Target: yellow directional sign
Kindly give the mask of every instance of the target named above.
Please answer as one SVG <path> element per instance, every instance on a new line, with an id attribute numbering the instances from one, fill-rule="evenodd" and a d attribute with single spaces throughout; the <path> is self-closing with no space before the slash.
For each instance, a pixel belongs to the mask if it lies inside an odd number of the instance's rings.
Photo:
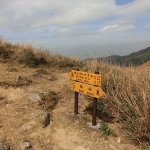
<path id="1" fill-rule="evenodd" d="M 95 98 L 99 98 L 105 95 L 105 94 L 100 87 L 98 87 L 82 83 L 73 81 L 71 81 L 70 84 L 71 90 L 73 90 L 73 91 L 81 93 Z"/>
<path id="2" fill-rule="evenodd" d="M 98 86 L 102 86 L 102 76 L 98 74 L 96 74 L 85 72 L 73 70 L 69 72 L 69 75 L 71 79 L 77 81 L 89 84 Z"/>

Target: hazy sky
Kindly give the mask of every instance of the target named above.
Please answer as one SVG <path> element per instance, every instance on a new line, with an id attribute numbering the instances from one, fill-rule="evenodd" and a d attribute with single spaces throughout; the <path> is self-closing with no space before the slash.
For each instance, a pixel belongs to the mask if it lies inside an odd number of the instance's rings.
<path id="1" fill-rule="evenodd" d="M 110 55 L 114 54 L 119 55 L 125 55 L 130 53 L 134 51 L 137 51 L 150 46 L 150 0 L 0 0 L 0 38 L 13 42 L 22 43 L 27 43 L 40 48 L 48 50 L 53 53 L 58 53 L 66 55 L 73 56 L 80 58 L 87 57 L 101 57 Z"/>

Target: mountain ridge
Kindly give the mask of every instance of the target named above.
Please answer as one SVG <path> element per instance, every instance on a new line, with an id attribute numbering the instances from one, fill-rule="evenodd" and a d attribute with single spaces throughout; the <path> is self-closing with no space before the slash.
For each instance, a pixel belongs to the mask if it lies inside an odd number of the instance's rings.
<path id="1" fill-rule="evenodd" d="M 150 60 L 150 47 L 147 47 L 147 48 L 140 50 L 136 52 L 134 52 L 130 54 L 122 56 L 117 55 L 113 55 L 105 57 L 97 58 L 89 58 L 84 61 L 89 61 L 95 59 L 98 61 L 106 61 L 106 62 L 118 65 L 125 66 L 129 66 L 131 65 L 136 66 L 141 65 L 145 63 Z"/>

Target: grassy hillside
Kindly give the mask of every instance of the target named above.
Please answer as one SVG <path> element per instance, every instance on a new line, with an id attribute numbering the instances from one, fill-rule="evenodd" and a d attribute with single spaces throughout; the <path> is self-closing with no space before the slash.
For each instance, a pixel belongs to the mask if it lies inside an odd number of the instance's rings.
<path id="1" fill-rule="evenodd" d="M 129 68 L 116 66 L 109 63 L 104 63 L 102 62 L 100 63 L 95 60 L 87 62 L 88 68 L 89 73 L 95 71 L 93 70 L 98 70 L 102 76 L 103 81 L 103 85 L 102 88 L 105 92 L 106 94 L 107 95 L 99 100 L 104 103 L 105 107 L 105 111 L 111 116 L 115 117 L 116 121 L 122 124 L 123 129 L 125 129 L 126 133 L 125 133 L 127 137 L 133 140 L 138 144 L 144 143 L 149 146 L 150 142 L 150 69 L 149 65 L 145 64 L 144 66 L 134 67 L 127 67 Z"/>
<path id="2" fill-rule="evenodd" d="M 124 56 L 122 56 L 114 55 L 102 58 L 97 58 L 96 60 L 100 61 L 104 61 L 115 64 L 123 66 L 137 66 L 141 65 L 150 60 L 150 47 L 147 48 L 142 50 L 141 50 L 137 52 L 134 52 L 128 55 Z"/>
<path id="3" fill-rule="evenodd" d="M 148 61 L 141 66 L 146 67 L 150 66 L 150 60 Z"/>
<path id="4" fill-rule="evenodd" d="M 38 81 L 41 89 L 49 89 L 50 84 L 46 84 L 51 80 L 49 74 L 48 75 L 43 72 L 43 74 L 39 76 L 37 80 L 36 77 L 31 75 L 31 72 L 38 71 L 36 70 L 31 70 L 36 68 L 40 71 L 42 70 L 38 68 L 47 68 L 52 67 L 57 69 L 64 68 L 65 71 L 69 69 L 78 68 L 83 71 L 90 72 L 99 71 L 102 76 L 103 85 L 102 88 L 106 95 L 98 100 L 102 106 L 99 107 L 103 108 L 100 113 L 97 117 L 103 122 L 104 118 L 107 123 L 110 118 L 113 118 L 113 124 L 119 124 L 119 127 L 117 127 L 118 132 L 124 137 L 126 137 L 144 149 L 148 149 L 150 144 L 150 69 L 149 65 L 147 65 L 136 67 L 122 67 L 114 65 L 104 62 L 99 62 L 96 60 L 92 59 L 84 63 L 81 61 L 71 58 L 66 57 L 59 55 L 52 55 L 46 51 L 35 50 L 32 46 L 28 45 L 13 45 L 10 43 L 0 40 L 0 60 L 1 66 L 7 64 L 11 65 L 13 62 L 13 66 L 17 65 L 17 66 L 21 65 L 23 68 L 27 66 L 30 70 L 26 73 L 32 82 L 29 82 L 34 90 L 37 88 L 36 82 Z M 7 72 L 7 75 L 1 74 L 1 81 L 0 87 L 3 87 L 7 82 L 7 86 L 17 87 L 16 84 L 18 85 L 15 79 L 17 76 L 17 71 L 15 71 L 15 77 L 8 77 L 14 75 Z M 148 56 L 150 48 L 128 55 L 128 58 L 137 59 L 144 57 L 147 53 L 147 57 Z M 60 87 L 54 87 L 62 85 L 60 82 L 64 83 L 69 82 L 69 77 L 65 75 L 65 82 L 64 80 L 64 74 L 60 74 L 62 76 L 57 78 L 62 80 L 52 84 L 51 89 L 55 88 L 56 89 Z M 63 103 L 58 106 L 60 106 L 68 99 L 72 99 L 67 97 L 70 92 L 70 87 L 65 86 L 66 88 L 62 87 L 62 89 L 60 89 L 61 93 L 66 93 L 62 96 L 65 99 Z M 120 59 L 120 56 L 113 56 L 113 59 Z M 67 120 L 71 120 L 72 117 L 68 116 Z M 8 86 L 8 80 L 12 80 Z M 23 69 L 23 74 L 26 70 L 28 69 Z M 26 86 L 23 81 L 23 85 L 18 86 Z M 59 115 L 64 114 L 65 110 Z M 108 126 L 104 124 L 104 128 Z M 87 99 L 86 95 L 84 100 Z M 87 125 L 86 118 L 85 120 Z"/>
<path id="5" fill-rule="evenodd" d="M 142 50 L 141 50 L 137 52 L 132 53 L 126 56 L 121 57 L 121 59 L 119 61 L 120 64 L 132 65 L 135 66 L 143 64 L 149 60 L 150 60 L 150 47 L 147 48 Z"/>
<path id="6" fill-rule="evenodd" d="M 5 62 L 21 64 L 25 65 L 29 67 L 37 67 L 41 65 L 43 65 L 49 67 L 53 67 L 53 66 L 61 68 L 72 67 L 79 67 L 83 65 L 82 61 L 77 60 L 73 58 L 69 58 L 58 54 L 54 54 L 54 55 L 47 51 L 46 51 L 35 49 L 30 45 L 23 45 L 11 44 L 11 43 L 0 40 L 0 62 L 7 63 Z"/>

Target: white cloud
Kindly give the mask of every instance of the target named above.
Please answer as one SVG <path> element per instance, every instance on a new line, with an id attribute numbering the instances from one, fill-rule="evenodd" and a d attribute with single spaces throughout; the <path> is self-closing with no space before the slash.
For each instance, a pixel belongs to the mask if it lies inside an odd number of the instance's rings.
<path id="1" fill-rule="evenodd" d="M 119 6 L 121 7 L 117 10 L 117 14 L 123 16 L 121 15 L 128 17 L 126 16 L 131 17 L 137 17 L 139 14 L 149 12 L 150 14 L 150 0 L 133 0 L 135 1 L 131 3 L 124 6 Z"/>
<path id="2" fill-rule="evenodd" d="M 129 30 L 137 28 L 133 25 L 109 25 L 111 26 L 105 26 L 104 28 L 97 30 L 101 33 L 108 32 L 115 32 Z"/>
<path id="3" fill-rule="evenodd" d="M 78 44 L 83 45 L 89 44 L 93 45 L 107 43 L 114 43 L 134 41 L 143 39 L 145 40 L 150 39 L 150 35 L 149 26 L 150 22 L 146 21 L 145 24 L 143 20 L 142 27 L 138 28 L 138 23 L 136 19 L 141 15 L 142 16 L 146 15 L 145 19 L 146 18 L 150 17 L 150 0 L 134 0 L 134 2 L 122 6 L 118 6 L 115 4 L 115 0 L 0 0 L 0 36 L 3 36 L 4 31 L 8 31 L 5 39 L 12 37 L 12 38 L 19 36 L 27 38 L 29 35 L 29 41 L 33 38 L 36 43 L 41 43 L 48 45 L 56 45 L 62 48 L 62 46 L 69 44 L 76 45 Z M 135 33 L 131 35 L 128 31 L 133 31 Z M 106 33 L 108 34 L 101 34 Z"/>
<path id="4" fill-rule="evenodd" d="M 61 0 L 54 0 L 56 1 L 50 0 L 43 1 L 39 0 L 22 0 L 24 1 L 18 0 L 13 0 L 13 2 L 10 0 L 6 0 L 6 2 L 1 4 L 0 8 L 2 13 L 3 19 L 6 20 L 6 17 L 9 17 L 7 13 L 10 12 L 12 13 L 11 16 L 8 21 L 10 21 L 9 24 L 16 22 L 25 22 L 26 24 L 26 29 L 29 25 L 29 27 L 37 27 L 48 26 L 54 24 L 56 24 L 62 26 L 66 26 L 75 25 L 91 21 L 98 19 L 102 19 L 111 15 L 116 7 L 113 1 L 111 0 L 107 0 L 107 2 L 104 0 L 99 1 L 97 0 L 92 1 L 90 0 L 81 0 L 83 1 L 78 0 L 74 1 L 68 0 L 59 1 Z M 109 7 L 109 9 L 106 8 Z"/>
<path id="5" fill-rule="evenodd" d="M 47 0 L 43 1 L 39 0 L 4 0 L 6 1 L 0 0 L 1 5 L 0 6 L 0 16 L 3 18 L 0 20 L 0 24 L 2 24 L 2 20 L 11 26 L 13 26 L 13 24 L 25 24 L 22 26 L 20 25 L 21 28 L 26 28 L 24 29 L 33 28 L 40 28 L 44 26 L 47 26 L 56 25 L 60 27 L 65 27 L 74 26 L 90 22 L 107 18 L 114 16 L 118 19 L 114 20 L 117 22 L 123 20 L 124 20 L 124 23 L 128 23 L 126 21 L 130 22 L 134 20 L 138 14 L 142 13 L 147 11 L 150 12 L 150 0 L 135 0 L 134 2 L 124 6 L 118 6 L 115 4 L 115 0 L 76 0 L 77 1 L 71 0 Z M 119 23 L 114 23 L 117 24 Z"/>

